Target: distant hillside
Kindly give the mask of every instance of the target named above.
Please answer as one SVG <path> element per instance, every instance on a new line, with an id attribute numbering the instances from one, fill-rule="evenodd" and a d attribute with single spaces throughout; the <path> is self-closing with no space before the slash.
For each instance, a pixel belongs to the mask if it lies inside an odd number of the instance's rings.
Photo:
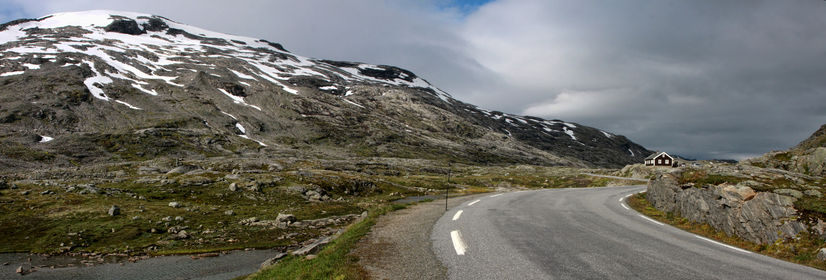
<path id="1" fill-rule="evenodd" d="M 820 129 L 815 132 L 808 138 L 797 145 L 786 151 L 773 151 L 757 158 L 745 160 L 743 162 L 758 166 L 781 169 L 814 176 L 826 176 L 826 125 L 822 125 Z"/>
<path id="2" fill-rule="evenodd" d="M 804 150 L 821 147 L 826 147 L 826 125 L 823 125 L 814 133 L 811 136 L 794 147 L 790 150 Z"/>
<path id="3" fill-rule="evenodd" d="M 223 34 L 185 25 L 160 16 L 115 11 L 90 11 L 56 14 L 36 19 L 20 19 L 0 26 L 0 163 L 10 167 L 28 168 L 46 165 L 64 166 L 107 161 L 141 161 L 158 157 L 191 158 L 255 155 L 282 156 L 295 155 L 332 158 L 365 157 L 421 158 L 481 164 L 517 163 L 591 167 L 617 167 L 640 162 L 651 152 L 627 138 L 580 124 L 485 110 L 458 100 L 409 71 L 392 66 L 308 58 L 292 54 L 281 45 L 266 40 Z"/>

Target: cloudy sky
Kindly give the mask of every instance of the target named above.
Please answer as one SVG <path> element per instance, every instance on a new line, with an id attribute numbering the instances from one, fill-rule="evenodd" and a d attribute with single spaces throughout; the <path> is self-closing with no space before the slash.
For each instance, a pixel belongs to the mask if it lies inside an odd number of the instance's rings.
<path id="1" fill-rule="evenodd" d="M 407 69 L 461 100 L 487 109 L 573 122 L 623 135 L 647 148 L 700 159 L 723 158 L 743 159 L 794 146 L 826 123 L 826 0 L 665 1 L 439 0 L 292 0 L 262 1 L 245 0 L 155 1 L 71 0 L 0 0 L 0 23 L 20 18 L 34 18 L 59 12 L 101 9 L 150 13 L 209 30 L 270 40 L 281 44 L 295 54 L 310 57 L 391 65 Z"/>

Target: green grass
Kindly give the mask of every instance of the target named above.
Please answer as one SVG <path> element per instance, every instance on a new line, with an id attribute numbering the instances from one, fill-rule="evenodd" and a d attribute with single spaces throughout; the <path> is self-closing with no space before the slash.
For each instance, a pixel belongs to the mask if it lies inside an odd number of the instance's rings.
<path id="1" fill-rule="evenodd" d="M 290 255 L 281 260 L 276 264 L 247 277 L 246 279 L 368 279 L 367 272 L 358 266 L 356 257 L 348 255 L 357 241 L 367 234 L 375 223 L 375 219 L 385 213 L 406 208 L 399 203 L 374 209 L 363 221 L 354 224 L 340 236 L 328 245 L 313 259 L 309 260 L 303 257 Z"/>

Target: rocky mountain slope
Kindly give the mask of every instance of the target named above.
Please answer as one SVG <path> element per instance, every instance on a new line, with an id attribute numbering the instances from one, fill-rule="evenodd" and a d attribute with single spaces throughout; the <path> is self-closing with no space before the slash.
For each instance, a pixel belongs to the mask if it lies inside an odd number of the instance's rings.
<path id="1" fill-rule="evenodd" d="M 36 19 L 21 19 L 0 25 L 0 164 L 12 169 L 46 166 L 68 166 L 84 163 L 150 159 L 158 157 L 197 158 L 251 154 L 277 156 L 285 154 L 332 158 L 369 157 L 421 158 L 476 163 L 523 163 L 549 165 L 619 167 L 640 161 L 651 152 L 621 136 L 578 124 L 486 110 L 457 100 L 413 73 L 398 67 L 308 58 L 292 54 L 281 45 L 265 40 L 217 33 L 182 24 L 160 16 L 110 11 L 92 11 L 55 14 Z"/>
<path id="2" fill-rule="evenodd" d="M 804 141 L 786 151 L 774 151 L 767 153 L 760 157 L 750 159 L 743 161 L 747 164 L 763 167 L 781 169 L 799 173 L 821 177 L 826 176 L 826 125 L 824 125 Z"/>

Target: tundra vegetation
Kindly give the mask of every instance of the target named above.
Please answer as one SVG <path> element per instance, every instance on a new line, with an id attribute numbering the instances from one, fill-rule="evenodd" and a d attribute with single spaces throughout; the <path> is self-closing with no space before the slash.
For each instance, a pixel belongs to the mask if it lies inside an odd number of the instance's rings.
<path id="1" fill-rule="evenodd" d="M 0 175 L 0 226 L 0 252 L 28 252 L 46 254 L 117 254 L 130 256 L 199 253 L 248 248 L 280 248 L 285 251 L 297 248 L 320 237 L 332 234 L 353 222 L 355 216 L 389 207 L 393 211 L 393 201 L 407 196 L 442 195 L 449 185 L 451 196 L 500 190 L 605 186 L 620 183 L 579 174 L 598 170 L 520 165 L 488 166 L 453 164 L 425 160 L 380 158 L 352 160 L 284 159 L 241 159 L 217 157 L 201 160 L 184 160 L 164 158 L 138 162 L 111 163 L 68 168 L 54 168 Z M 448 171 L 452 176 L 447 184 Z"/>

